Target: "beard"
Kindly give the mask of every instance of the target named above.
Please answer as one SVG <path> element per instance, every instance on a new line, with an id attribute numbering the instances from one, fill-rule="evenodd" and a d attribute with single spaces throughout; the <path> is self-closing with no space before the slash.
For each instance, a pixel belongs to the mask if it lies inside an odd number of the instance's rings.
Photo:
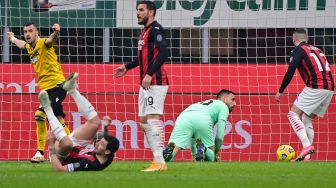
<path id="1" fill-rule="evenodd" d="M 138 21 L 138 24 L 141 25 L 146 25 L 148 21 L 148 17 L 147 16 L 145 17 L 140 21 Z"/>

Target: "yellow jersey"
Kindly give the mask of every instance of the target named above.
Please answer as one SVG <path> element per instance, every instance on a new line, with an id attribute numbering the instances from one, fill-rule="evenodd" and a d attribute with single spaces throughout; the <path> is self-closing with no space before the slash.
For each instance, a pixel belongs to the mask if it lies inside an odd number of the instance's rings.
<path id="1" fill-rule="evenodd" d="M 30 57 L 31 63 L 33 66 L 38 78 L 38 85 L 41 91 L 42 90 L 46 90 L 51 89 L 57 86 L 57 84 L 61 83 L 65 80 L 64 75 L 57 57 L 54 46 L 48 48 L 45 44 L 46 38 L 40 38 L 36 44 L 34 48 L 32 48 L 30 44 L 26 43 L 25 45 L 25 49 L 26 49 Z"/>

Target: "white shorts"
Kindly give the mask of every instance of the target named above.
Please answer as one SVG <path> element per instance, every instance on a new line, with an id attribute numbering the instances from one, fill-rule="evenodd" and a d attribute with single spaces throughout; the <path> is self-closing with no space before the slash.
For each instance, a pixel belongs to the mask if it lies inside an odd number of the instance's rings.
<path id="1" fill-rule="evenodd" d="M 68 135 L 73 144 L 73 147 L 78 146 L 86 147 L 94 142 L 91 140 L 79 140 L 74 137 L 74 133 L 75 131 L 72 132 L 72 133 Z"/>
<path id="2" fill-rule="evenodd" d="M 301 110 L 308 115 L 314 114 L 318 116 L 323 117 L 326 112 L 329 105 L 333 96 L 334 92 L 329 90 L 321 89 L 314 89 L 307 87 L 305 87 L 298 97 L 294 103 L 294 105 L 298 107 Z"/>
<path id="3" fill-rule="evenodd" d="M 139 112 L 138 116 L 143 117 L 149 114 L 157 114 L 161 115 L 163 114 L 164 104 L 168 89 L 168 85 L 164 86 L 155 85 L 151 86 L 149 90 L 144 90 L 141 86 L 140 88 L 138 102 L 139 106 Z"/>

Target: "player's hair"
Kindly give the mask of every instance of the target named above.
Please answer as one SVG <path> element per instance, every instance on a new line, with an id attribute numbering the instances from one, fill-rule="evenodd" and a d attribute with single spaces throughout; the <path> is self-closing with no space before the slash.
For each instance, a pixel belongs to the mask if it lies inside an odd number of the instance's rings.
<path id="1" fill-rule="evenodd" d="M 234 94 L 235 96 L 235 93 L 231 91 L 226 89 L 222 89 L 222 90 L 218 92 L 217 97 L 218 100 L 221 96 L 230 94 Z"/>
<path id="2" fill-rule="evenodd" d="M 147 9 L 149 10 L 153 10 L 154 12 L 154 18 L 156 14 L 156 7 L 154 3 L 155 2 L 149 1 L 144 1 L 146 0 L 142 1 L 138 3 L 137 2 L 137 6 L 141 4 L 145 4 Z"/>
<path id="3" fill-rule="evenodd" d="M 294 30 L 293 35 L 295 38 L 297 40 L 301 42 L 307 42 L 308 38 L 306 30 L 302 28 L 298 28 Z"/>
<path id="4" fill-rule="evenodd" d="M 114 156 L 114 154 L 119 148 L 120 144 L 118 139 L 110 135 L 106 134 L 105 135 L 104 133 L 103 138 L 108 141 L 107 147 L 106 148 L 112 152 L 108 155 L 110 156 Z"/>
<path id="5" fill-rule="evenodd" d="M 302 28 L 298 28 L 294 30 L 293 34 L 307 34 L 306 30 Z"/>
<path id="6" fill-rule="evenodd" d="M 29 22 L 25 24 L 24 27 L 26 27 L 32 25 L 38 30 L 38 25 L 36 23 L 32 22 Z"/>

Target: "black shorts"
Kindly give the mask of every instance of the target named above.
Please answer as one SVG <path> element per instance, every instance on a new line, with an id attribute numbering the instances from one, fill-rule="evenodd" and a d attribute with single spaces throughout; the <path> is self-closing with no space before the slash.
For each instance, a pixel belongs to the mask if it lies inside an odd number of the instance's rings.
<path id="1" fill-rule="evenodd" d="M 47 90 L 46 90 L 49 96 L 50 102 L 51 102 L 51 106 L 56 117 L 58 116 L 65 117 L 65 113 L 63 112 L 63 108 L 62 103 L 66 97 L 67 91 L 66 91 L 59 85 L 54 88 Z M 40 107 L 37 109 L 45 113 L 44 109 Z"/>

